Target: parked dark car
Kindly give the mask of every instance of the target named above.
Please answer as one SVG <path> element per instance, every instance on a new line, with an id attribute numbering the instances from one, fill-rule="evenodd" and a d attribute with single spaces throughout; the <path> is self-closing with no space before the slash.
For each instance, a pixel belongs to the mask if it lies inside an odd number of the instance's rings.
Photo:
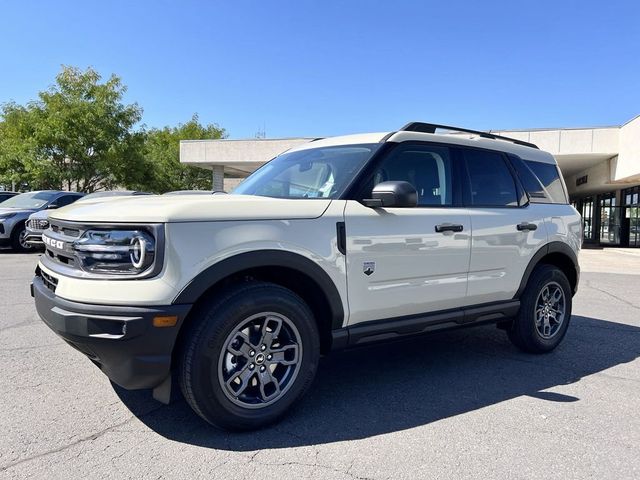
<path id="1" fill-rule="evenodd" d="M 26 221 L 31 214 L 37 211 L 48 209 L 53 209 L 66 206 L 81 198 L 84 194 L 81 193 L 51 190 L 29 192 L 17 195 L 3 202 L 0 206 L 0 246 L 10 246 L 16 251 L 29 251 L 33 249 L 33 246 L 26 242 Z"/>

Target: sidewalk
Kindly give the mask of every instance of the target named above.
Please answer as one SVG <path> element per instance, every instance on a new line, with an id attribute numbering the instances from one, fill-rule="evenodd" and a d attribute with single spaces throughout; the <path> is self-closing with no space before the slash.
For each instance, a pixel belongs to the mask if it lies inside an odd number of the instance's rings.
<path id="1" fill-rule="evenodd" d="M 582 272 L 611 273 L 640 275 L 640 249 L 620 248 L 605 248 L 603 249 L 584 249 L 580 252 L 579 259 Z"/>

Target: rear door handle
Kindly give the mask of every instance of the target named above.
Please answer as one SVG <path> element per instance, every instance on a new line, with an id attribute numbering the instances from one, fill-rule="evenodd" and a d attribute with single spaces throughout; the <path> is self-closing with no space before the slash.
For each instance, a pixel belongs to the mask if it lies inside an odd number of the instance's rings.
<path id="1" fill-rule="evenodd" d="M 517 225 L 517 230 L 522 231 L 532 231 L 537 229 L 537 225 L 532 223 L 524 222 L 521 223 Z"/>
<path id="2" fill-rule="evenodd" d="M 459 232 L 463 231 L 463 225 L 459 224 L 444 223 L 435 226 L 435 231 L 439 233 L 450 231 L 455 232 Z"/>

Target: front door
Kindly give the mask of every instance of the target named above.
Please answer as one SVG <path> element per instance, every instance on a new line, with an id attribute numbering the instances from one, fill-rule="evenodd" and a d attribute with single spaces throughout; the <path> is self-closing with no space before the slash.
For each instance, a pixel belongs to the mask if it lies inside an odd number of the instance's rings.
<path id="1" fill-rule="evenodd" d="M 418 190 L 418 206 L 414 208 L 368 208 L 356 200 L 347 200 L 345 210 L 347 245 L 347 277 L 350 326 L 366 321 L 431 312 L 459 307 L 466 295 L 471 239 L 469 212 L 460 205 L 458 163 L 449 147 L 420 143 L 403 143 L 396 147 L 378 162 L 362 182 L 359 191 L 360 198 L 368 198 L 374 185 L 383 181 L 408 181 Z M 454 227 L 438 232 L 435 226 Z"/>

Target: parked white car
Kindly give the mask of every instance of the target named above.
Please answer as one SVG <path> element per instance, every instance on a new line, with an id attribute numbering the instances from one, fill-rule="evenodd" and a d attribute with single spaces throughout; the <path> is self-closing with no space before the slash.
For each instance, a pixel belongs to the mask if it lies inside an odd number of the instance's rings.
<path id="1" fill-rule="evenodd" d="M 32 288 L 38 313 L 55 332 L 91 359 L 114 382 L 128 389 L 153 388 L 155 399 L 168 402 L 174 378 L 189 404 L 206 421 L 225 428 L 251 430 L 276 420 L 301 398 L 314 379 L 320 355 L 338 349 L 443 330 L 492 323 L 505 330 L 514 344 L 526 352 L 545 353 L 559 345 L 569 327 L 572 299 L 579 282 L 580 216 L 568 202 L 567 192 L 553 156 L 530 144 L 477 131 L 448 127 L 454 134 L 438 134 L 439 125 L 412 122 L 398 131 L 338 137 L 310 142 L 283 153 L 251 175 L 229 195 L 191 195 L 132 197 L 95 204 L 79 203 L 50 213 L 50 228 L 42 235 L 47 251 L 41 258 Z"/>
<path id="2" fill-rule="evenodd" d="M 27 242 L 27 220 L 33 213 L 58 208 L 69 205 L 84 195 L 80 193 L 54 190 L 44 190 L 24 193 L 13 196 L 0 205 L 0 247 L 8 246 L 17 252 L 28 252 L 34 248 L 34 244 Z"/>
<path id="3" fill-rule="evenodd" d="M 36 211 L 29 216 L 25 226 L 24 242 L 32 248 L 43 248 L 42 234 L 49 226 L 48 218 L 50 211 L 49 209 Z M 148 193 L 136 191 L 101 191 L 88 194 L 75 194 L 74 201 L 89 202 L 95 203 L 99 202 L 108 201 L 111 199 L 123 196 L 140 195 L 149 195 Z"/>

